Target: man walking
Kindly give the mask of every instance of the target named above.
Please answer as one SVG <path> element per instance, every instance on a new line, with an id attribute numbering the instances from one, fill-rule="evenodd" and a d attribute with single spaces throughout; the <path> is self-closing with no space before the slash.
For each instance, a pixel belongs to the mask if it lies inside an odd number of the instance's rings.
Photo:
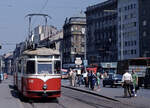
<path id="1" fill-rule="evenodd" d="M 73 71 L 70 67 L 69 77 L 70 81 L 70 85 L 73 86 L 72 83 Z"/>
<path id="2" fill-rule="evenodd" d="M 124 97 L 127 97 L 127 91 L 128 93 L 131 98 L 131 91 L 130 87 L 132 83 L 132 76 L 127 70 L 123 75 L 122 79 L 124 90 Z"/>

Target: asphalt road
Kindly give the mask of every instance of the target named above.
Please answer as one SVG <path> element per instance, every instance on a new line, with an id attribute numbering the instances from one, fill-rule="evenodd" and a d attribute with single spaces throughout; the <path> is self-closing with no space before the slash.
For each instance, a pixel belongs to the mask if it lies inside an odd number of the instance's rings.
<path id="1" fill-rule="evenodd" d="M 23 108 L 134 108 L 134 107 L 129 105 L 114 101 L 112 101 L 107 99 L 101 98 L 103 97 L 96 96 L 86 93 L 81 92 L 79 91 L 73 90 L 66 88 L 62 88 L 62 95 L 61 97 L 56 99 L 36 100 L 31 100 L 28 102 L 21 102 L 23 106 Z"/>
<path id="2" fill-rule="evenodd" d="M 137 106 L 135 107 L 130 104 L 124 104 L 126 103 L 111 100 L 98 96 L 97 96 L 83 92 L 78 91 L 67 88 L 63 88 L 62 86 L 62 95 L 60 98 L 54 99 L 48 99 L 34 100 L 30 100 L 27 102 L 21 101 L 16 90 L 14 90 L 12 85 L 13 85 L 12 77 L 8 77 L 10 78 L 4 81 L 0 84 L 1 89 L 0 90 L 0 108 L 137 108 Z M 140 106 L 139 108 L 141 108 Z"/>

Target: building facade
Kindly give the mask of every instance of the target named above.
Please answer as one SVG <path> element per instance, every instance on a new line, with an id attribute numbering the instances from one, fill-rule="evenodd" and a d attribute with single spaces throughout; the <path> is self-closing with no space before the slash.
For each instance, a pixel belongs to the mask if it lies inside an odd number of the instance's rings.
<path id="1" fill-rule="evenodd" d="M 63 68 L 65 68 L 74 67 L 75 65 L 75 59 L 77 58 L 81 58 L 79 59 L 84 60 L 84 52 L 85 48 L 84 50 L 85 38 L 85 34 L 86 20 L 85 15 L 81 14 L 80 16 L 74 17 L 66 18 L 63 28 L 64 35 L 62 36 L 64 36 L 62 44 L 62 55 L 63 59 L 62 57 Z"/>
<path id="2" fill-rule="evenodd" d="M 118 0 L 118 60 L 122 60 L 127 59 L 141 57 L 149 57 L 150 55 L 150 49 L 149 45 L 148 45 L 150 41 L 149 32 L 150 25 L 148 24 L 150 20 L 150 14 L 149 10 L 150 10 L 149 4 L 150 6 L 150 1 L 148 0 Z"/>
<path id="3" fill-rule="evenodd" d="M 48 26 L 44 26 L 40 25 L 41 26 L 36 26 L 38 27 L 34 28 L 33 38 L 33 42 L 36 44 L 43 40 L 56 34 L 58 31 L 56 27 L 47 25 Z"/>
<path id="4" fill-rule="evenodd" d="M 104 2 L 91 6 L 87 7 L 86 11 L 87 25 L 87 56 L 89 64 L 99 64 L 102 62 L 113 62 L 117 61 L 117 12 L 105 11 L 106 10 L 117 10 L 117 1 L 115 0 L 109 0 L 105 2 Z"/>

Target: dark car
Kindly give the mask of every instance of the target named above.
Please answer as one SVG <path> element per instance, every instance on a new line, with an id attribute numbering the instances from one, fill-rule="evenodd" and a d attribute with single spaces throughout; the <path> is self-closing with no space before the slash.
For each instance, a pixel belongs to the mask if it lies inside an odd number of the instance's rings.
<path id="1" fill-rule="evenodd" d="M 146 69 L 146 71 L 144 79 L 144 88 L 146 88 L 150 87 L 150 67 Z"/>
<path id="2" fill-rule="evenodd" d="M 61 78 L 64 79 L 70 78 L 69 77 L 69 72 L 65 69 L 61 69 Z"/>
<path id="3" fill-rule="evenodd" d="M 109 74 L 108 77 L 103 80 L 103 87 L 107 86 L 105 85 L 111 85 L 109 86 L 113 87 L 116 86 L 114 87 L 121 86 L 122 76 L 123 75 L 117 74 Z"/>

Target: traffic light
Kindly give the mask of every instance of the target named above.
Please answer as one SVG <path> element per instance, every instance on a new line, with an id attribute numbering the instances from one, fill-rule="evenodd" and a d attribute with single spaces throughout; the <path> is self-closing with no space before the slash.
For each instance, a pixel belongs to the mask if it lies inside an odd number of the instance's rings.
<path id="1" fill-rule="evenodd" d="M 2 49 L 2 46 L 0 44 L 0 49 Z"/>

